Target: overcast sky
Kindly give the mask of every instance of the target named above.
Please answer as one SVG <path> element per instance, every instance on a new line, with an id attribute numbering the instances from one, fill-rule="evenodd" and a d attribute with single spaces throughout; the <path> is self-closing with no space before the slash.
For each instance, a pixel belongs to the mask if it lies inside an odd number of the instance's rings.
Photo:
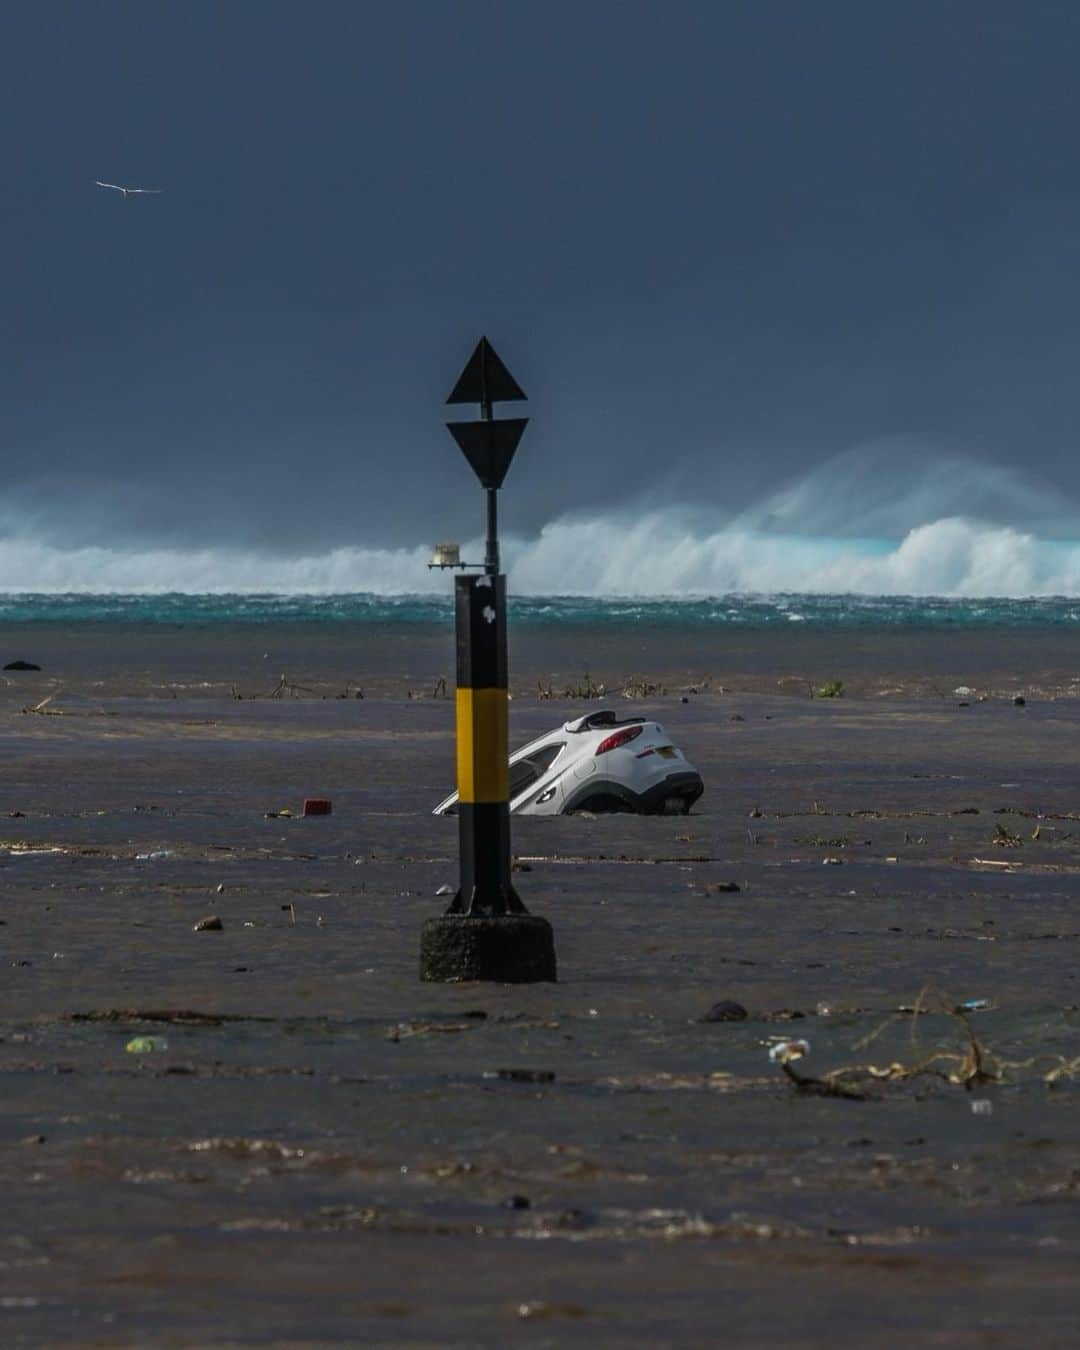
<path id="1" fill-rule="evenodd" d="M 443 425 L 443 401 L 478 336 L 486 332 L 530 397 L 531 422 L 503 492 L 505 525 L 525 532 L 578 507 L 682 500 L 723 518 L 834 455 L 893 438 L 1018 468 L 1071 499 L 1080 495 L 1080 150 L 1080 7 L 1054 1 L 716 0 L 258 0 L 7 0 L 0 10 L 0 110 L 4 133 L 0 336 L 0 501 L 34 527 L 79 542 L 112 538 L 246 544 L 287 551 L 426 540 L 481 528 L 479 488 Z M 162 195 L 126 200 L 94 186 L 94 179 L 162 188 Z"/>

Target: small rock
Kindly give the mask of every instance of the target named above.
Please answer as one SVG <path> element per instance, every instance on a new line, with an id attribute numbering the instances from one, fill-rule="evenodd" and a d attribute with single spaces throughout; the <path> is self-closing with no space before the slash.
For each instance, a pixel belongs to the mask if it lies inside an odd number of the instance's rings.
<path id="1" fill-rule="evenodd" d="M 529 1209 L 532 1206 L 529 1197 L 521 1194 L 515 1194 L 508 1197 L 503 1203 L 503 1207 L 510 1209 L 519 1210 Z"/>
<path id="2" fill-rule="evenodd" d="M 202 918 L 195 923 L 192 930 L 196 932 L 209 931 L 219 931 L 223 930 L 223 922 L 220 916 L 214 915 L 210 915 Z"/>
<path id="3" fill-rule="evenodd" d="M 43 668 L 34 663 L 21 660 L 16 660 L 7 664 L 3 667 L 4 671 L 39 671 Z"/>
<path id="4" fill-rule="evenodd" d="M 741 715 L 737 713 L 733 713 L 729 716 L 729 720 L 733 722 L 742 722 L 746 719 Z"/>
<path id="5" fill-rule="evenodd" d="M 699 1021 L 706 1022 L 723 1022 L 742 1021 L 747 1019 L 748 1013 L 745 1007 L 739 1003 L 732 1000 L 721 1000 L 713 1005 Z"/>
<path id="6" fill-rule="evenodd" d="M 1026 705 L 1026 699 L 1022 696 L 1016 696 L 1013 700 L 1014 706 L 1021 706 L 1021 707 Z"/>

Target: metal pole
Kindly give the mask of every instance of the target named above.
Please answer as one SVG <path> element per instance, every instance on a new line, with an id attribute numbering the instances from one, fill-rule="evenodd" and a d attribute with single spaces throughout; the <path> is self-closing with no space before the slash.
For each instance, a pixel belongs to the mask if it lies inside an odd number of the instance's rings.
<path id="1" fill-rule="evenodd" d="M 497 506 L 496 489 L 490 487 L 486 489 L 486 543 L 484 568 L 487 575 L 494 577 L 498 575 L 500 566 L 497 532 Z M 486 359 L 481 362 L 481 392 L 480 415 L 482 421 L 490 423 L 493 418 L 493 405 L 488 395 L 487 363 Z"/>
<path id="2" fill-rule="evenodd" d="M 489 487 L 486 491 L 487 507 L 487 533 L 484 569 L 487 575 L 494 577 L 499 574 L 500 566 L 499 547 L 497 533 L 497 490 Z"/>

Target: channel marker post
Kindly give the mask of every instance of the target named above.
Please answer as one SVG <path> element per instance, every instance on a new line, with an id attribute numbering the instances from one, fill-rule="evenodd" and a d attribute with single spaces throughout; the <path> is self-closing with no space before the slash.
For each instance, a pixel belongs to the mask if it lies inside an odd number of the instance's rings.
<path id="1" fill-rule="evenodd" d="M 447 424 L 485 491 L 487 528 L 485 558 L 480 574 L 455 577 L 456 659 L 456 744 L 459 838 L 459 888 L 445 915 L 424 922 L 421 938 L 420 979 L 447 982 L 476 980 L 521 983 L 557 979 L 553 932 L 547 920 L 528 913 L 512 883 L 509 806 L 508 677 L 505 576 L 500 573 L 496 493 L 501 486 L 528 419 L 493 419 L 493 404 L 527 397 L 486 339 L 482 337 L 446 402 L 479 404 L 480 420 Z M 435 564 L 468 568 L 468 563 Z"/>

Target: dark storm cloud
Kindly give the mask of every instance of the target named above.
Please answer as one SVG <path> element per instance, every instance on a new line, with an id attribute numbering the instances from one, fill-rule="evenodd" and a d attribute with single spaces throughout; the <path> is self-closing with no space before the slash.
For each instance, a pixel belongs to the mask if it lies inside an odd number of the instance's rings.
<path id="1" fill-rule="evenodd" d="M 1073 374 L 1080 331 L 1080 209 L 1075 148 L 1080 11 L 1059 4 L 949 3 L 461 3 L 61 4 L 9 3 L 0 14 L 0 112 L 9 131 L 2 230 L 4 279 L 0 422 L 7 514 L 86 540 L 225 541 L 309 552 L 338 543 L 411 542 L 479 527 L 476 487 L 442 426 L 444 397 L 477 336 L 487 331 L 530 396 L 533 421 L 508 481 L 505 521 L 524 531 L 578 505 L 678 498 L 731 513 L 850 446 L 898 436 L 1029 469 L 1069 496 L 1080 490 L 1073 452 L 1080 400 Z M 163 187 L 162 196 L 126 202 L 93 186 L 95 178 Z"/>

